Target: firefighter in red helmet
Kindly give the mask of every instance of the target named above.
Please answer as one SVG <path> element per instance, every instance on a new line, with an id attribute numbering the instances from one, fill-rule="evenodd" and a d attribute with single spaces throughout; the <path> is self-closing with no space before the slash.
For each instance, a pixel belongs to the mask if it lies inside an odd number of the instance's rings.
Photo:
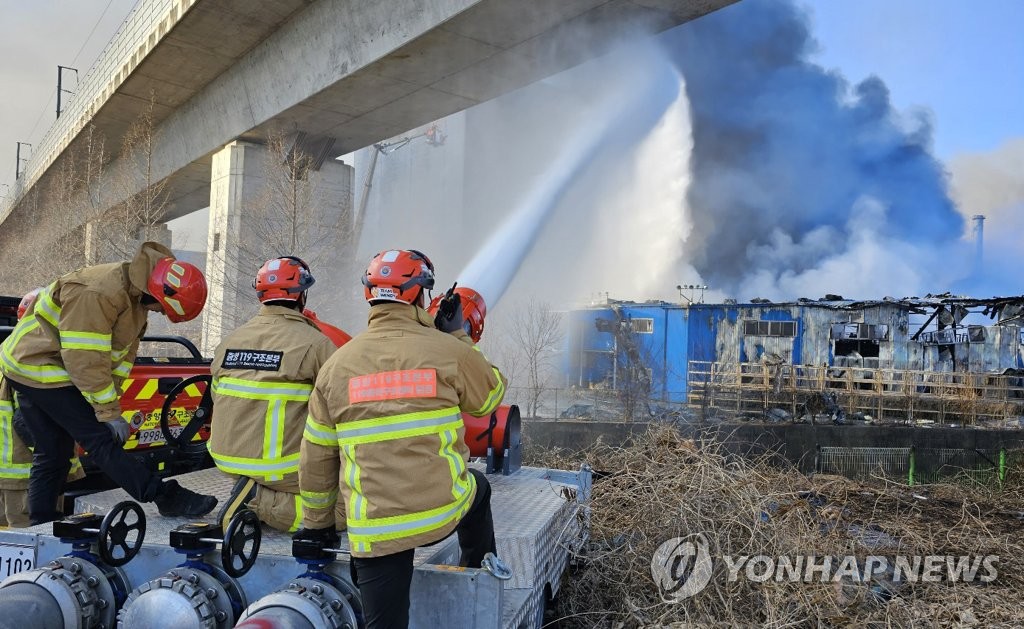
<path id="1" fill-rule="evenodd" d="M 438 541 L 457 531 L 463 566 L 480 567 L 495 550 L 489 485 L 483 474 L 469 467 L 461 410 L 480 417 L 491 413 L 502 401 L 506 380 L 478 349 L 464 329 L 461 305 L 438 324 L 425 309 L 425 293 L 434 287 L 434 268 L 427 256 L 416 250 L 386 250 L 374 256 L 362 280 L 370 307 L 368 329 L 337 350 L 321 371 L 311 396 L 299 470 L 305 521 L 295 540 L 331 544 L 337 541 L 335 507 L 340 489 L 346 508 L 349 547 L 368 629 L 408 626 L 414 548 Z"/>
<path id="2" fill-rule="evenodd" d="M 244 507 L 252 508 L 263 522 L 282 531 L 295 531 L 301 523 L 302 513 L 298 482 L 299 450 L 307 414 L 307 402 L 318 373 L 335 349 L 334 343 L 318 329 L 316 323 L 303 315 L 308 290 L 315 282 L 308 265 L 299 257 L 285 256 L 265 261 L 252 283 L 262 307 L 254 318 L 231 333 L 218 345 L 212 365 L 214 410 L 209 443 L 210 454 L 219 469 L 238 478 L 231 494 L 217 518 L 225 527 L 238 510 Z"/>
<path id="3" fill-rule="evenodd" d="M 156 503 L 162 514 L 172 516 L 200 516 L 216 507 L 216 498 L 193 493 L 173 480 L 165 482 L 122 449 L 131 429 L 122 416 L 119 401 L 122 380 L 129 374 L 140 341 L 146 329 L 148 311 L 163 313 L 173 322 L 187 321 L 199 315 L 206 301 L 207 289 L 203 273 L 193 265 L 176 260 L 170 250 L 156 242 L 145 242 L 132 260 L 86 267 L 67 274 L 40 290 L 34 303 L 0 347 L 0 370 L 23 403 L 24 420 L 34 438 L 35 446 L 29 483 L 28 506 L 33 525 L 62 517 L 55 507 L 68 473 L 76 440 L 89 454 L 91 460 L 136 500 Z"/>

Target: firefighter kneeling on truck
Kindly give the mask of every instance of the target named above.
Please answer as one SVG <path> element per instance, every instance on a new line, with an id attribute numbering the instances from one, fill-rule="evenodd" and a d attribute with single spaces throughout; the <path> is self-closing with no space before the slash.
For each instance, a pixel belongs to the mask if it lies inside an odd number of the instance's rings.
<path id="1" fill-rule="evenodd" d="M 176 260 L 169 249 L 155 242 L 145 242 L 131 261 L 89 266 L 63 276 L 41 290 L 35 302 L 0 348 L 0 370 L 23 402 L 22 409 L 35 442 L 28 492 L 28 503 L 32 525 L 63 517 L 56 507 L 68 473 L 76 440 L 104 473 L 140 502 L 155 502 L 163 516 L 201 516 L 211 511 L 218 501 L 214 497 L 197 494 L 179 485 L 175 480 L 164 481 L 123 449 L 131 428 L 121 414 L 119 399 L 122 381 L 129 375 L 150 311 L 164 313 L 173 323 L 195 319 L 205 304 L 207 292 L 205 279 L 198 267 Z"/>
<path id="2" fill-rule="evenodd" d="M 424 308 L 424 291 L 434 288 L 434 267 L 424 254 L 411 250 L 387 250 L 374 257 L 362 279 L 370 306 L 368 329 L 337 350 L 321 371 L 309 402 L 309 416 L 302 444 L 299 478 L 304 510 L 304 527 L 294 539 L 317 540 L 332 548 L 337 544 L 335 509 L 340 484 L 347 510 L 347 526 L 352 565 L 368 629 L 407 627 L 415 548 L 439 541 L 457 531 L 463 566 L 480 568 L 487 555 L 496 552 L 490 505 L 490 486 L 483 474 L 467 467 L 469 454 L 460 409 L 479 417 L 490 414 L 503 400 L 505 381 L 464 332 L 461 304 L 454 308 L 450 317 L 433 318 Z"/>
<path id="3" fill-rule="evenodd" d="M 214 411 L 209 442 L 210 453 L 219 470 L 240 477 L 217 519 L 225 528 L 237 511 L 248 505 L 262 521 L 279 530 L 292 532 L 298 529 L 303 518 L 298 479 L 300 445 L 307 415 L 307 402 L 318 373 L 336 348 L 333 342 L 318 329 L 317 325 L 303 314 L 308 290 L 315 282 L 307 264 L 299 258 L 287 256 L 269 260 L 260 268 L 252 284 L 262 307 L 254 318 L 227 336 L 217 347 L 212 365 Z"/>

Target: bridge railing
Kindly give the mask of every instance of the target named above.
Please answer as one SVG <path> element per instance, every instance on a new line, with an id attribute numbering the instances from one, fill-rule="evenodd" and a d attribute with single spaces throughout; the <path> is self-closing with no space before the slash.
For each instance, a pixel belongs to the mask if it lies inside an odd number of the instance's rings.
<path id="1" fill-rule="evenodd" d="M 61 115 L 50 127 L 40 142 L 34 147 L 24 173 L 16 182 L 0 214 L 5 219 L 16 201 L 39 179 L 148 54 L 198 0 L 140 0 L 92 66 L 80 80 L 74 94 L 69 100 Z"/>

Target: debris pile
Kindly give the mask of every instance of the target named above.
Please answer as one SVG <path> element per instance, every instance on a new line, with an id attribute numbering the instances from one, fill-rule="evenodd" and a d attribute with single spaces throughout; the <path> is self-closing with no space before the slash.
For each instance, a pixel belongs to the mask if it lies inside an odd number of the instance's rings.
<path id="1" fill-rule="evenodd" d="M 835 476 L 808 477 L 762 458 L 738 458 L 726 453 L 717 443 L 685 440 L 672 427 L 655 426 L 624 449 L 599 445 L 578 456 L 559 451 L 537 451 L 531 464 L 573 469 L 585 460 L 597 470 L 591 502 L 591 542 L 563 582 L 549 627 L 759 626 L 776 627 L 857 626 L 1019 626 L 1024 610 L 1024 480 L 1011 476 L 1001 490 L 955 486 L 908 487 L 881 481 L 866 484 Z M 672 588 L 701 577 L 700 553 L 666 559 L 664 542 L 678 537 L 706 544 L 711 576 L 705 588 L 681 600 L 673 599 Z M 920 570 L 893 570 L 900 557 L 912 563 L 916 556 L 937 566 L 925 580 L 925 562 Z M 977 567 L 975 579 L 950 578 L 945 562 L 961 565 Z M 652 573 L 652 560 L 658 549 L 664 570 Z M 803 561 L 813 562 L 817 570 L 789 565 Z"/>

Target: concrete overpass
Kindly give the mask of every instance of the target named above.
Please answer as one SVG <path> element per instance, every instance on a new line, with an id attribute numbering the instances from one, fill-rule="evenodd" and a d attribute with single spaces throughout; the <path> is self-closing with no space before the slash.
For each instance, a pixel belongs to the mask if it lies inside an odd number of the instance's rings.
<path id="1" fill-rule="evenodd" d="M 107 138 L 108 146 L 117 147 L 127 128 L 152 100 L 160 139 L 154 166 L 157 178 L 172 177 L 173 203 L 168 219 L 208 206 L 211 154 L 236 138 L 261 142 L 271 129 L 305 132 L 304 143 L 324 157 L 335 157 L 492 98 L 602 54 L 624 38 L 661 31 L 729 4 L 735 0 L 375 0 L 143 0 L 82 83 L 78 94 L 35 151 L 0 217 L 16 215 L 27 190 L 44 181 L 56 162 L 79 140 L 82 129 L 91 122 Z"/>
<path id="2" fill-rule="evenodd" d="M 215 156 L 223 158 L 222 174 L 243 175 L 237 139 L 259 145 L 272 133 L 284 133 L 320 163 L 506 93 L 604 53 L 623 40 L 659 32 L 727 5 L 736 0 L 343 0 L 141 0 L 132 15 L 79 86 L 78 93 L 35 151 L 0 212 L 0 257 L 17 250 L 15 243 L 47 243 L 46 222 L 27 215 L 64 211 L 51 201 L 27 203 L 33 189 L 44 189 L 62 165 L 83 143 L 89 123 L 105 137 L 109 148 L 119 147 L 128 127 L 151 103 L 156 141 L 152 164 L 153 179 L 168 181 L 167 221 L 210 205 Z M 231 215 L 242 210 L 230 182 L 212 200 Z M 106 191 L 103 206 L 117 206 L 132 190 Z M 107 168 L 115 173 L 128 167 L 116 156 Z"/>

